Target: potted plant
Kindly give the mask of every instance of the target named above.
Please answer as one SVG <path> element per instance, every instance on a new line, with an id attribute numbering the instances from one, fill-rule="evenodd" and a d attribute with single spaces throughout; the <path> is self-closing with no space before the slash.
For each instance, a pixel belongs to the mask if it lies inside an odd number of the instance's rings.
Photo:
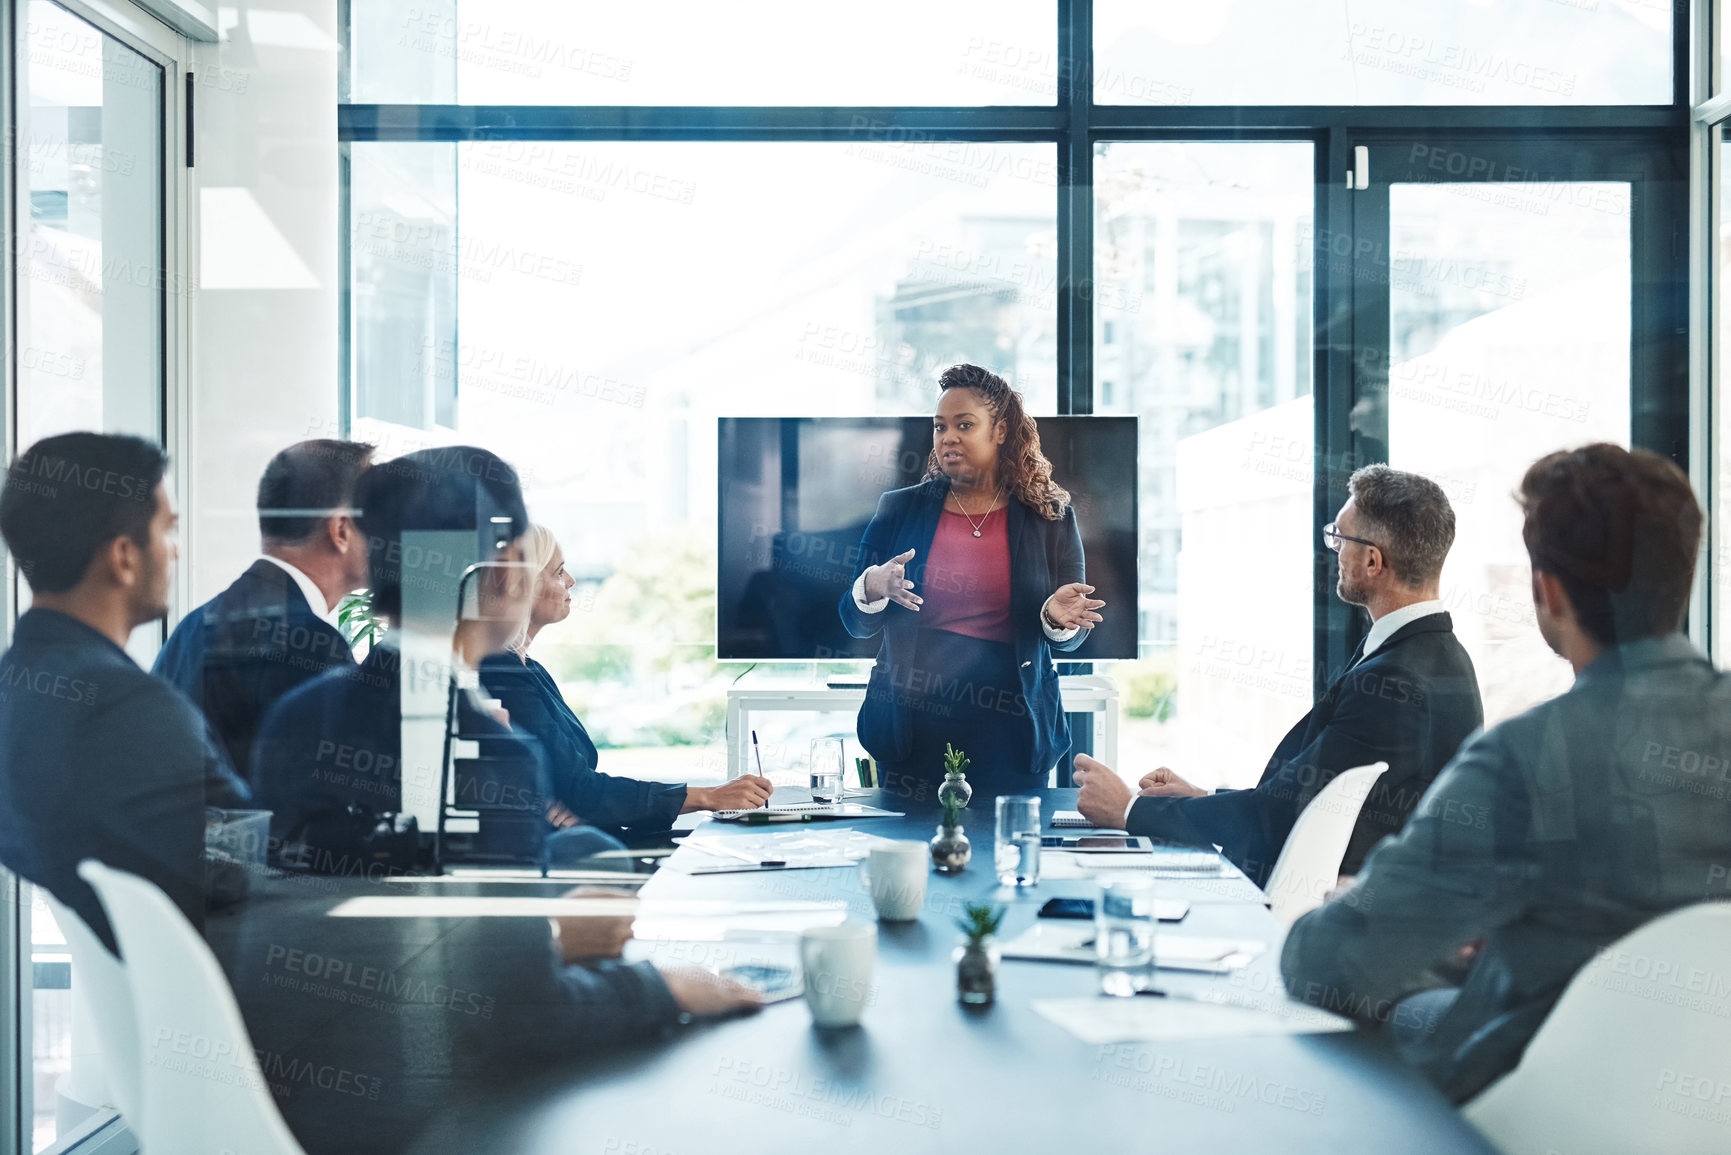
<path id="1" fill-rule="evenodd" d="M 966 936 L 966 943 L 956 949 L 958 997 L 962 1003 L 969 1005 L 989 1005 L 995 1001 L 996 976 L 1001 954 L 994 937 L 1005 914 L 1005 907 L 995 907 L 989 904 L 966 904 L 963 917 L 956 921 Z"/>
<path id="2" fill-rule="evenodd" d="M 962 872 L 971 859 L 971 844 L 962 828 L 960 818 L 963 806 L 952 798 L 942 798 L 943 818 L 935 836 L 930 840 L 931 854 L 937 873 L 948 875 Z"/>
<path id="3" fill-rule="evenodd" d="M 956 799 L 958 808 L 966 808 L 971 798 L 972 789 L 965 777 L 965 771 L 970 763 L 965 753 L 954 748 L 952 744 L 946 743 L 946 750 L 943 759 L 945 778 L 938 790 L 938 798 L 941 804 L 950 799 Z"/>

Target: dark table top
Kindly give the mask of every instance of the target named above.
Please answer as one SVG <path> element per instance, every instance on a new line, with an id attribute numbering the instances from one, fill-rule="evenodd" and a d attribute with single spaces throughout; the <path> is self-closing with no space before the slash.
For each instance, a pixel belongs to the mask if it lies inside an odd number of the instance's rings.
<path id="1" fill-rule="evenodd" d="M 953 921 L 964 903 L 989 899 L 1009 906 L 1001 938 L 1022 932 L 1048 897 L 1092 895 L 1091 881 L 1049 880 L 1021 894 L 998 887 L 991 871 L 991 799 L 977 797 L 971 810 L 974 863 L 959 877 L 931 875 L 926 906 L 917 922 L 881 925 L 873 995 L 859 1029 L 818 1031 L 800 999 L 750 1015 L 685 1027 L 632 1046 L 587 1051 L 560 1044 L 573 1028 L 559 992 L 544 918 L 332 918 L 328 912 L 348 896 L 384 893 L 554 894 L 566 883 L 286 879 L 264 885 L 243 907 L 210 917 L 206 932 L 232 982 L 283 1114 L 309 1152 L 492 1152 L 684 1155 L 692 1152 L 1070 1150 L 1082 1134 L 1093 1151 L 1487 1152 L 1491 1150 L 1436 1092 L 1374 1037 L 1359 1032 L 1092 1046 L 1034 1013 L 1031 999 L 1093 994 L 1092 967 L 1004 960 L 995 1007 L 976 1009 L 958 1004 L 951 955 L 960 938 Z M 1243 878 L 1158 882 L 1161 896 L 1188 898 L 1192 910 L 1172 933 L 1267 940 L 1269 951 L 1230 977 L 1160 971 L 1161 986 L 1179 992 L 1224 988 L 1246 1005 L 1284 1006 L 1277 969 L 1280 929 Z M 644 898 L 844 899 L 851 917 L 874 917 L 855 869 L 691 876 L 661 870 L 643 890 Z M 928 802 L 887 799 L 908 817 L 862 821 L 859 828 L 890 837 L 930 838 L 938 817 Z M 1046 812 L 1074 807 L 1074 790 L 1044 791 Z M 772 831 L 715 823 L 706 838 Z"/>

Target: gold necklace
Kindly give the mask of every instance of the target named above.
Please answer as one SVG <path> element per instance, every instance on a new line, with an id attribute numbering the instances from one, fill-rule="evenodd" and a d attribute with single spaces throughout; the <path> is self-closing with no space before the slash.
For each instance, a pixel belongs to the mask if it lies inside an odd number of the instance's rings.
<path id="1" fill-rule="evenodd" d="M 1003 494 L 1001 489 L 994 496 L 988 509 L 977 523 L 962 505 L 958 496 L 952 491 L 950 495 L 957 505 L 958 509 L 969 522 L 973 529 L 973 538 L 982 538 L 982 528 L 986 520 L 994 510 L 998 499 Z"/>

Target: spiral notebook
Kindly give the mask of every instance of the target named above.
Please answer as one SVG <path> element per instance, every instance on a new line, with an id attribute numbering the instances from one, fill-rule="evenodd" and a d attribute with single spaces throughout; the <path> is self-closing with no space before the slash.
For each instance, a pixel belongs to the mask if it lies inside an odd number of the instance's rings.
<path id="1" fill-rule="evenodd" d="M 1072 828 L 1091 829 L 1095 828 L 1094 824 L 1085 819 L 1079 811 L 1069 810 L 1060 810 L 1053 812 L 1050 822 L 1050 827 L 1054 829 Z"/>

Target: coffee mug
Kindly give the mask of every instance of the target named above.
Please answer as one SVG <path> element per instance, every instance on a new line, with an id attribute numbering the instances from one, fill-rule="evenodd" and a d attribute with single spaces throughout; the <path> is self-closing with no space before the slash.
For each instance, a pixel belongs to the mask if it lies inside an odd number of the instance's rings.
<path id="1" fill-rule="evenodd" d="M 814 1024 L 820 1028 L 856 1026 L 871 996 L 871 981 L 876 950 L 877 930 L 875 924 L 861 921 L 848 921 L 838 925 L 809 928 L 802 933 L 800 944 L 805 999 L 811 1011 Z"/>
<path id="2" fill-rule="evenodd" d="M 930 848 L 925 842 L 884 840 L 874 844 L 861 864 L 862 878 L 868 889 L 879 918 L 891 921 L 904 921 L 917 919 L 925 899 L 930 862 Z"/>

